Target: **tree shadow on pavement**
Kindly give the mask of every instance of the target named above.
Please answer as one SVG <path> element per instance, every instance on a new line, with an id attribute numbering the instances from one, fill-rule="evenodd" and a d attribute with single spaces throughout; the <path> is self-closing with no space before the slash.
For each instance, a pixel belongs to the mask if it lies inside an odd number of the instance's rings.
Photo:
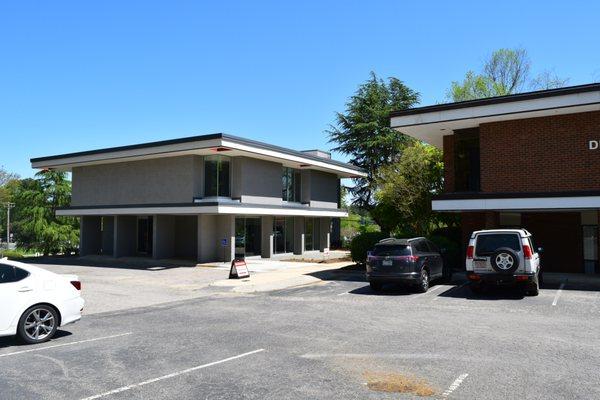
<path id="1" fill-rule="evenodd" d="M 17 261 L 29 264 L 70 266 L 110 268 L 158 271 L 167 269 L 180 268 L 189 268 L 196 267 L 196 262 L 189 260 L 157 260 L 141 257 L 114 258 L 106 256 L 77 257 L 77 256 L 49 256 L 45 257 L 28 257 L 20 259 Z"/>

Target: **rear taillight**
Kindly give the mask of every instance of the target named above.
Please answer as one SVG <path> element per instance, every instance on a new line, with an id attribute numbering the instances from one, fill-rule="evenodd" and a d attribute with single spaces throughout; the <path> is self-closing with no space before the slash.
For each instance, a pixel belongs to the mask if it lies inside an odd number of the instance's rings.
<path id="1" fill-rule="evenodd" d="M 419 256 L 417 256 L 411 255 L 406 257 L 408 261 L 415 262 L 419 260 Z"/>
<path id="2" fill-rule="evenodd" d="M 523 245 L 523 251 L 525 260 L 526 259 L 531 259 L 533 254 L 531 248 L 528 246 L 530 245 Z"/>
<path id="3" fill-rule="evenodd" d="M 478 281 L 482 278 L 478 275 L 473 273 L 471 273 L 467 275 L 467 278 L 472 281 Z"/>
<path id="4" fill-rule="evenodd" d="M 80 291 L 81 289 L 81 282 L 79 281 L 70 281 L 70 282 L 76 289 Z"/>
<path id="5" fill-rule="evenodd" d="M 474 253 L 474 246 L 470 246 L 472 245 L 468 246 L 466 256 L 469 259 L 473 259 Z"/>

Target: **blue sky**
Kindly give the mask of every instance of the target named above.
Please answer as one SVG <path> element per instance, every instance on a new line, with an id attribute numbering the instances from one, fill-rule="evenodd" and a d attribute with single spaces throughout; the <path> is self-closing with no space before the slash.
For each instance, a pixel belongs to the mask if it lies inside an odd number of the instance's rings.
<path id="1" fill-rule="evenodd" d="M 297 149 L 331 147 L 324 132 L 356 88 L 373 71 L 383 77 L 396 76 L 421 93 L 423 105 L 442 101 L 451 81 L 460 80 L 468 69 L 477 69 L 494 48 L 522 46 L 529 51 L 534 74 L 548 68 L 575 84 L 600 81 L 600 2 L 503 1 L 497 2 L 356 1 L 285 2 L 105 1 L 90 2 L 3 2 L 0 6 L 0 165 L 23 176 L 32 176 L 28 158 L 33 157 L 209 133 L 224 132 Z"/>

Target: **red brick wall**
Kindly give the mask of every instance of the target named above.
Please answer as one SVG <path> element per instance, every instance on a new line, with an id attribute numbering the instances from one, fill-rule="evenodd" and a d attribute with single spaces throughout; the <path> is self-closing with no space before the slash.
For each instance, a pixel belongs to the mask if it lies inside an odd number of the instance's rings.
<path id="1" fill-rule="evenodd" d="M 600 190 L 600 150 L 592 151 L 587 148 L 590 139 L 600 140 L 600 112 L 583 113 L 480 124 L 481 179 L 481 191 L 486 192 L 548 192 L 582 190 Z"/>
<path id="2" fill-rule="evenodd" d="M 444 172 L 444 192 L 454 192 L 455 188 L 454 175 L 455 177 L 454 166 L 454 135 L 448 135 L 443 137 L 443 150 Z"/>

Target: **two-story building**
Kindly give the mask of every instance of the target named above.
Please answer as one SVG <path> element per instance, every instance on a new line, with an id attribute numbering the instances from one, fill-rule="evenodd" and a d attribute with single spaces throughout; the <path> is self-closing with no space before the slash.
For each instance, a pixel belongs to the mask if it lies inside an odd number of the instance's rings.
<path id="1" fill-rule="evenodd" d="M 437 211 L 461 213 L 464 247 L 469 237 L 473 230 L 506 227 L 524 227 L 533 233 L 536 246 L 543 248 L 542 261 L 546 271 L 599 273 L 598 258 L 598 235 L 600 200 L 600 84 L 590 84 L 477 100 L 429 106 L 394 112 L 391 116 L 391 126 L 401 132 L 443 149 L 445 169 L 445 193 L 432 201 L 432 208 Z"/>
<path id="2" fill-rule="evenodd" d="M 224 134 L 207 135 L 31 159 L 32 168 L 70 171 L 72 175 L 72 197 L 70 207 L 58 210 L 56 215 L 80 217 L 80 251 L 81 255 L 146 256 L 159 259 L 172 258 L 186 258 L 206 262 L 219 260 L 226 261 L 242 256 L 270 257 L 274 254 L 285 253 L 301 254 L 312 251 L 323 251 L 329 247 L 332 219 L 347 216 L 347 211 L 340 208 L 340 179 L 364 176 L 364 172 L 355 166 L 333 160 L 328 152 L 314 150 L 301 152 Z"/>

